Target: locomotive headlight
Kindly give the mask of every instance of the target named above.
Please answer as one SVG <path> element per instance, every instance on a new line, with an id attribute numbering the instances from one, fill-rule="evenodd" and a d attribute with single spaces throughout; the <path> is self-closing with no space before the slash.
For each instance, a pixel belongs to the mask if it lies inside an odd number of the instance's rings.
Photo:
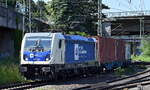
<path id="1" fill-rule="evenodd" d="M 47 58 L 46 57 L 46 61 L 49 61 L 51 59 Z"/>
<path id="2" fill-rule="evenodd" d="M 29 60 L 26 56 L 25 60 L 28 61 Z"/>
<path id="3" fill-rule="evenodd" d="M 24 54 L 23 58 L 26 62 L 27 61 L 29 60 L 27 56 L 25 55 Z"/>
<path id="4" fill-rule="evenodd" d="M 47 55 L 45 59 L 47 61 L 51 60 L 50 59 L 50 55 Z"/>

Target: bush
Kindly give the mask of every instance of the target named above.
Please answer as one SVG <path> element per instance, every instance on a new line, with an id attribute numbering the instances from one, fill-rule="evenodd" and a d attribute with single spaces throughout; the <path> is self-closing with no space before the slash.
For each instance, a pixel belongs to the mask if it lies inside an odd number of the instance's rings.
<path id="1" fill-rule="evenodd" d="M 133 56 L 131 56 L 132 60 L 139 61 L 150 62 L 150 56 L 145 55 L 135 56 L 131 55 Z"/>
<path id="2" fill-rule="evenodd" d="M 141 45 L 140 49 L 142 52 L 143 53 L 139 56 L 135 56 L 133 55 L 131 56 L 132 60 L 141 61 L 150 62 L 150 39 L 148 35 L 148 37 L 146 36 L 147 37 L 143 38 L 142 42 L 141 40 L 142 45 Z"/>
<path id="3" fill-rule="evenodd" d="M 120 67 L 118 68 L 117 68 L 115 72 L 117 75 L 122 75 L 135 73 L 133 72 L 135 71 L 133 67 L 122 68 Z"/>
<path id="4" fill-rule="evenodd" d="M 5 57 L 7 58 L 1 58 L 0 63 L 0 84 L 4 84 L 17 82 L 21 82 L 25 81 L 24 77 L 20 75 L 22 74 L 19 72 L 19 59 L 14 58 L 10 57 Z"/>
<path id="5" fill-rule="evenodd" d="M 70 30 L 69 34 L 74 35 L 78 35 L 85 36 L 89 36 L 87 33 L 83 32 L 76 31 L 72 32 Z"/>
<path id="6" fill-rule="evenodd" d="M 8 65 L 1 65 L 0 68 L 0 84 L 4 84 L 16 82 L 21 82 L 25 81 L 24 77 L 22 76 L 21 75 L 18 68 L 18 65 L 12 64 Z"/>

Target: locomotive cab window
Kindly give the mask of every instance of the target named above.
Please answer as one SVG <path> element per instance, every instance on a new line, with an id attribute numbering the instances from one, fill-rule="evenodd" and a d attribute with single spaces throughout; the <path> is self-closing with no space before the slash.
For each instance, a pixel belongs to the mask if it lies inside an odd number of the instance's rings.
<path id="1" fill-rule="evenodd" d="M 43 51 L 47 51 L 51 50 L 51 38 L 47 37 L 28 37 L 27 39 L 26 37 L 25 45 L 24 49 L 25 47 L 25 51 L 38 51 L 36 50 Z"/>

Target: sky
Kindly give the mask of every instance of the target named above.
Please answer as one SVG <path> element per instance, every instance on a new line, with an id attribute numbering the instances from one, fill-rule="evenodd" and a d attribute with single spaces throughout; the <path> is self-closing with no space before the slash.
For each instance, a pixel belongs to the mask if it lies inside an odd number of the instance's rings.
<path id="1" fill-rule="evenodd" d="M 104 10 L 107 12 L 118 12 L 129 11 L 133 11 L 146 10 L 150 10 L 150 0 L 103 0 L 103 3 L 110 7 L 112 9 L 108 10 Z"/>
<path id="2" fill-rule="evenodd" d="M 146 10 L 150 10 L 150 0 L 102 0 L 104 4 L 110 7 L 110 10 L 105 10 L 102 12 L 118 12 L 129 11 L 133 11 Z M 50 1 L 52 0 L 42 0 L 46 2 Z M 39 0 L 35 0 L 33 1 L 37 1 Z"/>

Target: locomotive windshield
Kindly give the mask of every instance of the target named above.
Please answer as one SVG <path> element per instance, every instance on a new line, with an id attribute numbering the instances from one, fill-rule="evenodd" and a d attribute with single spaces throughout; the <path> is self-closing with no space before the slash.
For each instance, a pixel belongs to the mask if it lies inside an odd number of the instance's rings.
<path id="1" fill-rule="evenodd" d="M 51 38 L 49 37 L 28 37 L 27 39 L 26 37 L 25 46 L 25 51 L 49 51 L 51 47 Z"/>

